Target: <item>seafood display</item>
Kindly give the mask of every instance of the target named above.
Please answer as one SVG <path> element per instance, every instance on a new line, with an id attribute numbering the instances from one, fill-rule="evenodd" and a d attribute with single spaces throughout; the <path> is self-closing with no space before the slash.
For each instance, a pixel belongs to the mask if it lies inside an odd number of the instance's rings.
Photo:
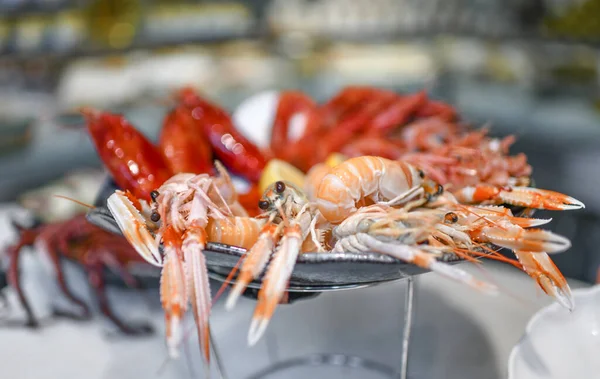
<path id="1" fill-rule="evenodd" d="M 581 201 L 557 192 L 530 187 L 531 169 L 524 155 L 508 156 L 511 137 L 500 140 L 489 137 L 486 130 L 473 130 L 459 121 L 458 113 L 448 104 L 428 99 L 425 92 L 405 95 L 374 88 L 348 87 L 321 106 L 299 91 L 284 92 L 280 97 L 269 148 L 261 152 L 236 131 L 227 113 L 187 89 L 178 93 L 178 106 L 167 116 L 159 145 L 152 144 L 121 116 L 87 109 L 88 129 L 103 162 L 121 188 L 108 198 L 107 205 L 124 235 L 144 260 L 161 269 L 161 300 L 165 313 L 167 346 L 171 356 L 176 358 L 183 335 L 183 318 L 190 305 L 195 320 L 202 355 L 207 366 L 210 362 L 209 321 L 212 303 L 204 248 L 209 241 L 242 247 L 247 250 L 226 301 L 226 308 L 231 310 L 252 280 L 262 282 L 247 340 L 251 346 L 261 338 L 279 303 L 283 301 L 298 255 L 331 252 L 343 254 L 378 253 L 421 267 L 489 294 L 498 293 L 498 288 L 448 263 L 451 257 L 479 263 L 482 257 L 507 262 L 529 274 L 544 291 L 570 310 L 574 305 L 569 286 L 549 255 L 567 250 L 572 243 L 566 238 L 538 227 L 551 221 L 518 216 L 512 211 L 517 208 L 563 211 L 583 208 Z M 282 178 L 273 180 L 261 196 L 256 191 L 256 183 L 266 174 L 261 171 L 271 158 L 287 162 L 304 172 L 302 187 Z M 255 185 L 248 194 L 240 195 L 232 184 L 230 173 L 242 176 Z M 305 115 L 304 130 L 292 136 L 291 120 L 298 112 Z M 498 247 L 514 251 L 515 260 L 497 252 Z M 336 160 L 327 159 L 337 152 Z"/>
<path id="2" fill-rule="evenodd" d="M 54 316 L 83 320 L 91 318 L 92 314 L 88 305 L 71 291 L 65 277 L 61 262 L 63 258 L 80 263 L 86 271 L 88 280 L 95 293 L 101 312 L 117 326 L 120 331 L 128 335 L 141 335 L 151 333 L 153 328 L 148 324 L 136 325 L 122 321 L 112 310 L 106 293 L 105 268 L 115 272 L 130 288 L 140 288 L 136 279 L 127 271 L 131 264 L 145 264 L 144 260 L 138 255 L 125 238 L 108 232 L 88 222 L 82 213 L 66 220 L 26 228 L 16 224 L 14 225 L 19 231 L 20 237 L 16 243 L 7 247 L 6 252 L 9 259 L 8 282 L 16 292 L 19 300 L 27 315 L 26 326 L 37 327 L 39 323 L 34 314 L 21 285 L 19 270 L 20 257 L 25 247 L 36 246 L 50 258 L 60 290 L 71 302 L 79 308 L 80 312 L 73 312 L 60 309 L 53 309 Z"/>

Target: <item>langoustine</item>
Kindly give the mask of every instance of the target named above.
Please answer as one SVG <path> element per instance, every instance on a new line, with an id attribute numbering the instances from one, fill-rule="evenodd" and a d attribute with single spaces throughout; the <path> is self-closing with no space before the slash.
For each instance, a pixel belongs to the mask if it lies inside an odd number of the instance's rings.
<path id="1" fill-rule="evenodd" d="M 264 159 L 258 149 L 236 134 L 228 123 L 229 117 L 224 111 L 199 97 L 192 91 L 185 89 L 178 93 L 179 104 L 166 118 L 160 145 L 156 146 L 122 116 L 89 109 L 84 110 L 89 133 L 104 164 L 122 191 L 118 191 L 110 197 L 107 204 L 128 241 L 147 262 L 162 268 L 161 281 L 161 297 L 167 325 L 167 344 L 171 356 L 177 356 L 183 314 L 190 302 L 197 323 L 202 355 L 208 364 L 210 358 L 208 320 L 211 305 L 205 261 L 202 253 L 208 237 L 233 243 L 231 231 L 218 223 L 226 219 L 237 226 L 250 228 L 248 238 L 252 240 L 255 222 L 228 219 L 236 217 L 245 218 L 249 214 L 239 201 L 244 201 L 234 188 L 228 172 L 219 161 L 212 162 L 212 153 L 227 160 L 228 164 L 251 181 L 258 179 Z M 164 244 L 165 258 L 159 252 L 160 243 Z M 235 244 L 244 244 L 245 236 Z M 206 152 L 206 145 L 210 145 L 212 152 Z M 178 170 L 194 170 L 190 172 L 178 172 Z M 196 147 L 201 140 L 204 145 Z M 256 196 L 250 191 L 250 198 Z M 247 154 L 239 154 L 241 149 Z"/>
<path id="2" fill-rule="evenodd" d="M 107 204 L 124 235 L 136 250 L 148 263 L 161 268 L 161 300 L 165 314 L 167 346 L 172 357 L 178 357 L 178 349 L 182 336 L 182 320 L 190 303 L 195 320 L 202 355 L 208 369 L 210 361 L 209 328 L 209 320 L 211 308 L 211 298 L 206 261 L 203 252 L 208 241 L 231 244 L 237 246 L 251 246 L 257 240 L 262 221 L 244 216 L 234 216 L 217 183 L 222 179 L 205 174 L 177 174 L 151 193 L 151 204 L 144 204 L 144 200 L 134 199 L 124 191 L 117 191 L 108 198 Z M 161 244 L 164 253 L 160 253 Z"/>

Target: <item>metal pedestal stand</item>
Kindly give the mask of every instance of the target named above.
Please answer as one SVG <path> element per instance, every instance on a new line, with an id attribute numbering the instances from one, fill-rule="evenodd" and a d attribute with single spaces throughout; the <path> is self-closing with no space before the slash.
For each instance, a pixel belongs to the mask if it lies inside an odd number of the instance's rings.
<path id="1" fill-rule="evenodd" d="M 313 366 L 330 367 L 335 366 L 361 370 L 381 374 L 381 378 L 407 379 L 408 368 L 409 350 L 415 303 L 414 296 L 417 278 L 412 275 L 400 280 L 406 280 L 404 314 L 402 338 L 402 354 L 399 368 L 393 368 L 380 363 L 358 357 L 341 354 L 315 354 L 277 362 L 277 343 L 272 333 L 267 333 L 265 337 L 267 345 L 267 351 L 271 365 L 248 377 L 247 379 L 263 379 L 280 378 L 276 375 L 285 371 L 303 366 Z M 217 347 L 214 337 L 211 333 L 211 342 L 215 364 L 219 374 L 218 379 L 234 379 L 227 376 L 223 360 Z M 345 287 L 331 287 L 317 291 L 311 288 L 290 288 L 290 293 L 297 292 L 328 292 L 369 287 L 373 285 L 358 285 Z M 221 281 L 225 280 L 223 276 L 211 274 L 212 278 Z"/>

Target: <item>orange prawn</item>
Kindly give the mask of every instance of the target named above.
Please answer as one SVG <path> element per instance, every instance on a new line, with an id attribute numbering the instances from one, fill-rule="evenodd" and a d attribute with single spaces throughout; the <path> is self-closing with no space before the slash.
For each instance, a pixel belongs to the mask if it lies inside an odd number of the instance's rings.
<path id="1" fill-rule="evenodd" d="M 395 161 L 373 156 L 363 156 L 349 159 L 334 167 L 322 180 L 317 191 L 316 200 L 318 209 L 325 219 L 332 223 L 339 223 L 356 211 L 362 201 L 384 202 L 390 204 L 399 204 L 410 199 L 419 194 L 425 194 L 427 198 L 442 193 L 443 187 L 426 178 L 424 173 L 416 167 L 400 161 Z"/>

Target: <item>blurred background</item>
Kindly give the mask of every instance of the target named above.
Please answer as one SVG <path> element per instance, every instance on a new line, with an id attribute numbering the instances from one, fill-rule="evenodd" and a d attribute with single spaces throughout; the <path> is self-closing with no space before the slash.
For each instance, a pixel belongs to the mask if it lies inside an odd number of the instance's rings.
<path id="1" fill-rule="evenodd" d="M 458 107 L 466 119 L 477 124 L 490 123 L 493 135 L 517 134 L 518 141 L 513 150 L 528 154 L 538 186 L 568 193 L 588 205 L 585 211 L 557 214 L 551 227 L 574 240 L 574 248 L 556 258 L 561 268 L 568 276 L 595 282 L 599 230 L 600 188 L 600 54 L 600 0 L 540 0 L 502 1 L 452 0 L 296 0 L 246 1 L 74 0 L 0 0 L 0 202 L 12 202 L 31 190 L 76 170 L 102 167 L 75 110 L 84 104 L 123 113 L 150 137 L 155 138 L 160 128 L 167 96 L 182 85 L 192 85 L 231 111 L 244 99 L 260 91 L 299 88 L 318 100 L 327 99 L 346 84 L 369 84 L 405 92 L 426 89 L 432 97 L 441 99 Z M 75 181 L 89 183 L 77 175 Z"/>
<path id="2" fill-rule="evenodd" d="M 80 208 L 69 202 L 48 202 L 49 194 L 61 193 L 92 204 L 103 178 L 102 167 L 76 110 L 83 105 L 122 113 L 150 138 L 156 139 L 173 90 L 189 84 L 233 112 L 244 99 L 263 91 L 301 89 L 320 102 L 329 98 L 347 84 L 367 84 L 407 93 L 426 89 L 430 96 L 455 105 L 465 119 L 476 125 L 490 124 L 493 136 L 517 135 L 512 152 L 525 152 L 533 167 L 536 186 L 570 194 L 586 204 L 586 210 L 543 215 L 554 218 L 549 228 L 573 240 L 573 248 L 554 257 L 565 276 L 590 283 L 597 282 L 600 259 L 600 127 L 600 0 L 254 0 L 250 1 L 116 0 L 0 0 L 0 207 L 10 210 L 16 202 L 33 210 L 41 221 L 64 219 Z M 11 226 L 3 221 L 2 230 L 11 231 Z M 246 343 L 240 333 L 239 344 Z"/>

